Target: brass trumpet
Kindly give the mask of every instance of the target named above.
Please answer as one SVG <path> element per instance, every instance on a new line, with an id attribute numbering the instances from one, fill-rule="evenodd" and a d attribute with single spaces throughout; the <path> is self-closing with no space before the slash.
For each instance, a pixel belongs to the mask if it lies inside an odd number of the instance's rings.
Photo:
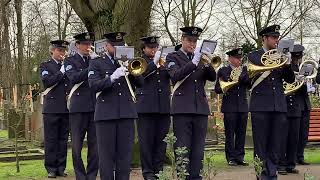
<path id="1" fill-rule="evenodd" d="M 295 82 L 291 83 L 283 82 L 283 86 L 285 90 L 284 93 L 285 95 L 289 95 L 294 93 L 301 88 L 306 81 L 308 79 L 312 79 L 316 77 L 317 75 L 317 70 L 319 65 L 316 61 L 310 60 L 306 60 L 302 62 L 299 67 L 299 72 L 295 73 L 296 77 L 296 78 Z M 312 67 L 313 65 L 313 70 L 311 75 L 306 75 L 302 74 L 302 68 L 309 63 Z"/>
<path id="2" fill-rule="evenodd" d="M 215 70 L 216 69 L 221 65 L 222 61 L 221 57 L 217 56 L 211 56 L 213 55 L 203 53 L 201 56 L 201 57 L 200 61 L 204 64 L 208 64 L 212 66 Z"/>
<path id="3" fill-rule="evenodd" d="M 287 63 L 288 59 L 285 55 L 278 52 L 277 49 L 273 49 L 266 52 L 262 55 L 261 60 L 262 66 L 256 65 L 249 62 L 247 66 L 249 77 L 251 78 L 258 74 L 262 72 L 279 68 L 283 66 Z"/>

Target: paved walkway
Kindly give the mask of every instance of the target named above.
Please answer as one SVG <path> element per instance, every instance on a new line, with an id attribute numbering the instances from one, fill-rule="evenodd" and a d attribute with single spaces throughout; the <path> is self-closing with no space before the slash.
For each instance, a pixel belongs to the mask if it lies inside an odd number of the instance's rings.
<path id="1" fill-rule="evenodd" d="M 255 175 L 254 171 L 252 167 L 231 167 L 229 168 L 224 170 L 220 170 L 216 176 L 215 176 L 214 180 L 255 180 Z M 303 180 L 304 174 L 306 172 L 313 175 L 317 179 L 315 180 L 320 180 L 320 165 L 311 165 L 307 166 L 298 166 L 297 169 L 299 169 L 300 173 L 298 174 L 292 174 L 284 176 L 279 176 L 278 180 Z M 143 180 L 141 175 L 141 171 L 139 170 L 134 170 L 131 172 L 131 176 L 130 180 Z M 69 177 L 65 178 L 57 178 L 57 180 L 73 180 L 76 178 L 72 177 Z M 53 180 L 51 179 L 46 178 L 42 180 Z"/>

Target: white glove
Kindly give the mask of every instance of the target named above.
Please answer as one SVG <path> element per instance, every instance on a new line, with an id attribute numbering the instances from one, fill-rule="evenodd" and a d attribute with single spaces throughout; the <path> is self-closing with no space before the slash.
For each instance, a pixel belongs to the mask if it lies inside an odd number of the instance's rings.
<path id="1" fill-rule="evenodd" d="M 126 75 L 128 71 L 126 67 L 120 67 L 116 69 L 110 77 L 111 81 L 112 82 L 113 82 L 117 79 Z"/>
<path id="2" fill-rule="evenodd" d="M 100 56 L 98 55 L 93 51 L 91 51 L 89 55 L 91 58 L 91 59 L 95 59 L 96 58 Z"/>
<path id="3" fill-rule="evenodd" d="M 311 82 L 307 81 L 306 86 L 307 84 L 307 91 L 308 93 L 312 93 L 315 92 L 315 88 L 312 84 Z"/>
<path id="4" fill-rule="evenodd" d="M 159 63 L 161 52 L 162 51 L 157 51 L 155 54 L 153 61 L 155 65 L 158 65 Z"/>
<path id="5" fill-rule="evenodd" d="M 65 68 L 63 64 L 60 69 L 60 72 L 64 74 L 65 72 Z"/>
<path id="6" fill-rule="evenodd" d="M 196 47 L 196 50 L 194 52 L 194 56 L 192 60 L 192 63 L 196 65 L 196 67 L 199 63 L 202 55 L 199 51 L 199 48 L 198 51 Z"/>
<path id="7" fill-rule="evenodd" d="M 287 60 L 286 64 L 291 64 L 291 59 L 292 61 L 291 57 L 291 53 L 288 53 L 284 55 L 288 58 L 288 62 Z"/>

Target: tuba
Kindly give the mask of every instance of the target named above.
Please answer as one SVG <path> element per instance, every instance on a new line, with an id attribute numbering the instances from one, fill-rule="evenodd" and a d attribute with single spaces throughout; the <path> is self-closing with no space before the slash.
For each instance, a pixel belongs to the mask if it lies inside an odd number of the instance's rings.
<path id="1" fill-rule="evenodd" d="M 283 82 L 284 92 L 285 95 L 289 95 L 294 93 L 301 88 L 306 81 L 308 79 L 312 79 L 316 77 L 317 76 L 317 72 L 318 66 L 319 66 L 317 62 L 313 60 L 306 60 L 302 62 L 299 67 L 299 72 L 295 72 L 296 78 L 295 82 L 291 83 Z M 303 67 L 308 65 L 312 67 L 312 74 L 311 74 L 304 72 L 303 71 Z"/>
<path id="2" fill-rule="evenodd" d="M 220 77 L 219 82 L 219 83 L 223 93 L 226 93 L 229 89 L 237 84 L 238 84 L 240 75 L 241 75 L 242 69 L 242 67 L 240 66 L 236 68 L 234 68 L 231 72 L 230 77 L 231 81 L 223 81 Z"/>
<path id="3" fill-rule="evenodd" d="M 261 60 L 262 66 L 256 65 L 249 62 L 247 66 L 249 77 L 251 78 L 260 73 L 271 70 L 279 68 L 283 66 L 287 63 L 288 59 L 288 58 L 285 54 L 281 53 L 278 52 L 277 49 L 273 49 L 268 51 L 267 51 L 262 55 Z"/>

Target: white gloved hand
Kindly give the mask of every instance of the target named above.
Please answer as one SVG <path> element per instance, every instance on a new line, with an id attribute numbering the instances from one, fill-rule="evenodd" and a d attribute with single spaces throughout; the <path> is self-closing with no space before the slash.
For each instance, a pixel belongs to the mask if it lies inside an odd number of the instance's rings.
<path id="1" fill-rule="evenodd" d="M 308 81 L 306 82 L 307 88 L 307 92 L 309 93 L 311 93 L 315 92 L 315 88 L 310 81 Z"/>
<path id="2" fill-rule="evenodd" d="M 288 53 L 284 55 L 288 58 L 288 62 L 287 60 L 286 64 L 291 64 L 291 59 L 292 61 L 291 57 L 291 53 L 288 52 Z"/>
<path id="3" fill-rule="evenodd" d="M 89 55 L 91 58 L 91 59 L 95 59 L 96 58 L 100 56 L 93 51 L 91 51 Z"/>
<path id="4" fill-rule="evenodd" d="M 153 61 L 155 65 L 158 65 L 159 63 L 160 58 L 161 54 L 161 51 L 157 51 L 155 54 Z"/>
<path id="5" fill-rule="evenodd" d="M 199 64 L 201 57 L 202 54 L 199 52 L 200 51 L 196 49 L 194 52 L 194 57 L 193 55 L 192 63 L 196 65 L 197 66 Z"/>
<path id="6" fill-rule="evenodd" d="M 120 67 L 116 69 L 110 77 L 111 81 L 112 82 L 113 82 L 117 79 L 126 75 L 128 71 L 126 67 Z"/>
<path id="7" fill-rule="evenodd" d="M 63 64 L 60 69 L 60 72 L 64 74 L 65 72 L 65 68 Z"/>

